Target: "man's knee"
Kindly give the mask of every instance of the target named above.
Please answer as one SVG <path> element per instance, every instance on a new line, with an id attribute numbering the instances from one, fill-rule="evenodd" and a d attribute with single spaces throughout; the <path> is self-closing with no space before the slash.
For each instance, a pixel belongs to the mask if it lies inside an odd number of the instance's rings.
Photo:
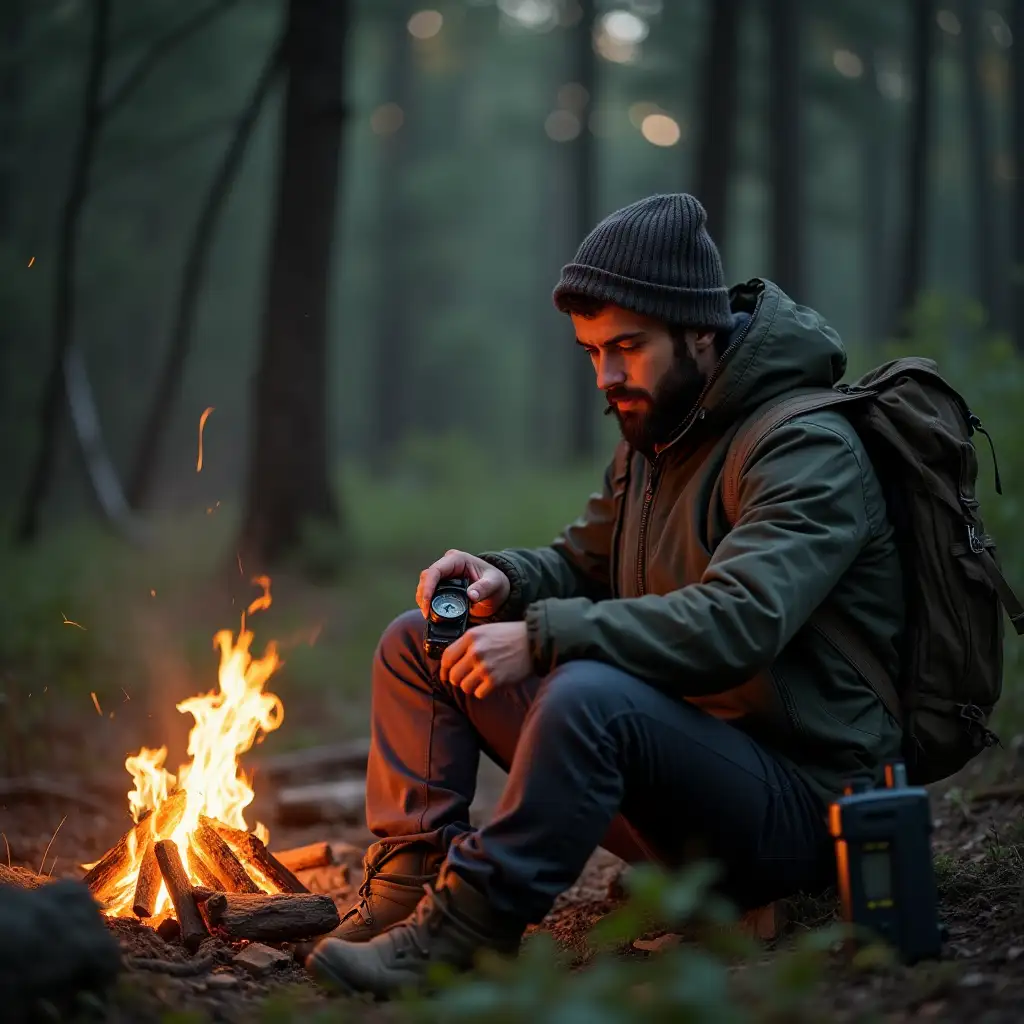
<path id="1" fill-rule="evenodd" d="M 630 705 L 630 691 L 641 684 L 627 673 L 601 662 L 588 660 L 575 660 L 562 665 L 545 678 L 537 698 L 537 711 L 552 721 L 565 722 L 580 720 L 600 721 Z"/>
<path id="2" fill-rule="evenodd" d="M 375 664 L 385 663 L 392 665 L 398 664 L 412 656 L 418 656 L 422 650 L 422 640 L 424 621 L 421 611 L 414 608 L 402 613 L 390 622 L 382 633 L 375 652 L 374 659 Z"/>

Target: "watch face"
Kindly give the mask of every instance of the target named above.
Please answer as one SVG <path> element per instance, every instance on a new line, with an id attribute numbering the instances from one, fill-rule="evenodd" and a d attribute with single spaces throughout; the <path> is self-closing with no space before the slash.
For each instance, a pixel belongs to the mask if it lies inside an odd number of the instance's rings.
<path id="1" fill-rule="evenodd" d="M 461 595 L 454 593 L 448 592 L 435 595 L 431 602 L 431 608 L 435 615 L 443 619 L 456 620 L 467 612 L 468 608 L 465 598 Z"/>

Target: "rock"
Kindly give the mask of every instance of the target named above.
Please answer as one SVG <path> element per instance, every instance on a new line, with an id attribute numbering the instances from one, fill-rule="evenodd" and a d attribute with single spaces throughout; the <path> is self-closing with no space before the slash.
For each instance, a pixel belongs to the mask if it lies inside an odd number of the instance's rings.
<path id="1" fill-rule="evenodd" d="M 208 990 L 223 990 L 236 987 L 239 983 L 239 979 L 232 974 L 224 973 L 218 973 L 209 976 L 206 981 Z"/>
<path id="2" fill-rule="evenodd" d="M 114 982 L 121 969 L 121 955 L 118 942 L 105 925 L 101 912 L 86 886 L 74 880 L 61 880 L 30 890 L 0 886 L 0 1002 L 4 1020 L 17 1020 L 31 1015 L 35 1006 L 43 999 L 59 1011 L 68 1009 L 85 993 L 103 994 Z"/>
<path id="3" fill-rule="evenodd" d="M 974 971 L 966 974 L 960 979 L 959 984 L 963 987 L 977 987 L 985 984 L 987 980 L 984 974 Z"/>
<path id="4" fill-rule="evenodd" d="M 676 946 L 682 941 L 682 937 L 678 934 L 672 933 L 667 933 L 651 939 L 638 939 L 633 942 L 633 948 L 641 951 L 650 952 L 656 952 Z"/>
<path id="5" fill-rule="evenodd" d="M 247 971 L 255 977 L 260 977 L 291 962 L 291 956 L 285 952 L 260 943 L 252 943 L 231 959 L 233 963 Z"/>
<path id="6" fill-rule="evenodd" d="M 1006 960 L 1011 962 L 1015 960 L 1023 954 L 1024 954 L 1024 947 L 1012 946 L 1006 950 Z"/>

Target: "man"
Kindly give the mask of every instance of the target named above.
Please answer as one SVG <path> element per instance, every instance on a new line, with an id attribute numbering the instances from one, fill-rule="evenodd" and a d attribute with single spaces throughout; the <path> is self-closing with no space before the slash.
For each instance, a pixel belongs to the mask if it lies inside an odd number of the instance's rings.
<path id="1" fill-rule="evenodd" d="M 800 386 L 830 386 L 842 376 L 846 360 L 839 338 L 820 316 L 759 279 L 728 291 L 702 206 L 688 194 L 645 198 L 607 217 L 585 240 L 553 293 L 557 307 L 568 314 L 624 437 L 587 511 L 547 548 L 482 554 L 449 551 L 420 575 L 416 609 L 388 626 L 374 660 L 367 814 L 374 835 L 359 901 L 307 960 L 316 978 L 383 997 L 422 982 L 434 962 L 466 969 L 480 948 L 514 953 L 527 923 L 539 921 L 600 844 L 629 861 L 652 859 L 672 866 L 702 854 L 722 862 L 724 890 L 745 909 L 829 882 L 833 869 L 825 806 L 849 782 L 878 780 L 885 760 L 899 755 L 900 731 L 872 688 L 806 621 L 824 603 L 866 639 L 891 674 L 898 671 L 897 639 L 903 622 L 900 564 L 878 479 L 855 431 L 839 412 L 821 411 L 785 423 L 758 445 L 741 470 L 738 519 L 730 526 L 721 501 L 721 472 L 730 442 L 753 411 Z M 421 651 L 423 616 L 440 578 L 468 575 L 475 626 L 445 652 L 438 669 Z M 491 821 L 474 832 L 467 820 L 481 750 L 509 771 L 508 782 Z"/>

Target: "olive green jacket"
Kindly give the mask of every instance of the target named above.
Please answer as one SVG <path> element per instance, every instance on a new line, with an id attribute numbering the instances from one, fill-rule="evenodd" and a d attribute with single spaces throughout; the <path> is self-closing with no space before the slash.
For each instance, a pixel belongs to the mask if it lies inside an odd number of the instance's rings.
<path id="1" fill-rule="evenodd" d="M 653 463 L 621 441 L 606 472 L 602 492 L 591 496 L 584 513 L 547 548 L 484 553 L 483 557 L 509 575 L 512 590 L 500 618 L 525 618 L 534 669 L 540 676 L 573 659 L 595 659 L 620 668 L 741 728 L 803 773 L 819 795 L 828 800 L 851 781 L 878 781 L 884 760 L 899 755 L 900 728 L 859 673 L 806 623 L 822 602 L 858 630 L 893 676 L 898 674 L 897 642 L 904 618 L 899 560 L 878 479 L 858 435 L 842 414 L 827 410 L 801 416 L 771 432 L 745 463 L 740 480 L 738 519 L 731 529 L 721 501 L 722 470 L 729 443 L 743 421 L 762 404 L 799 386 L 830 386 L 842 377 L 847 359 L 839 337 L 815 311 L 796 304 L 773 283 L 757 279 L 732 289 L 733 310 L 744 325 L 735 330 L 700 399 Z"/>

